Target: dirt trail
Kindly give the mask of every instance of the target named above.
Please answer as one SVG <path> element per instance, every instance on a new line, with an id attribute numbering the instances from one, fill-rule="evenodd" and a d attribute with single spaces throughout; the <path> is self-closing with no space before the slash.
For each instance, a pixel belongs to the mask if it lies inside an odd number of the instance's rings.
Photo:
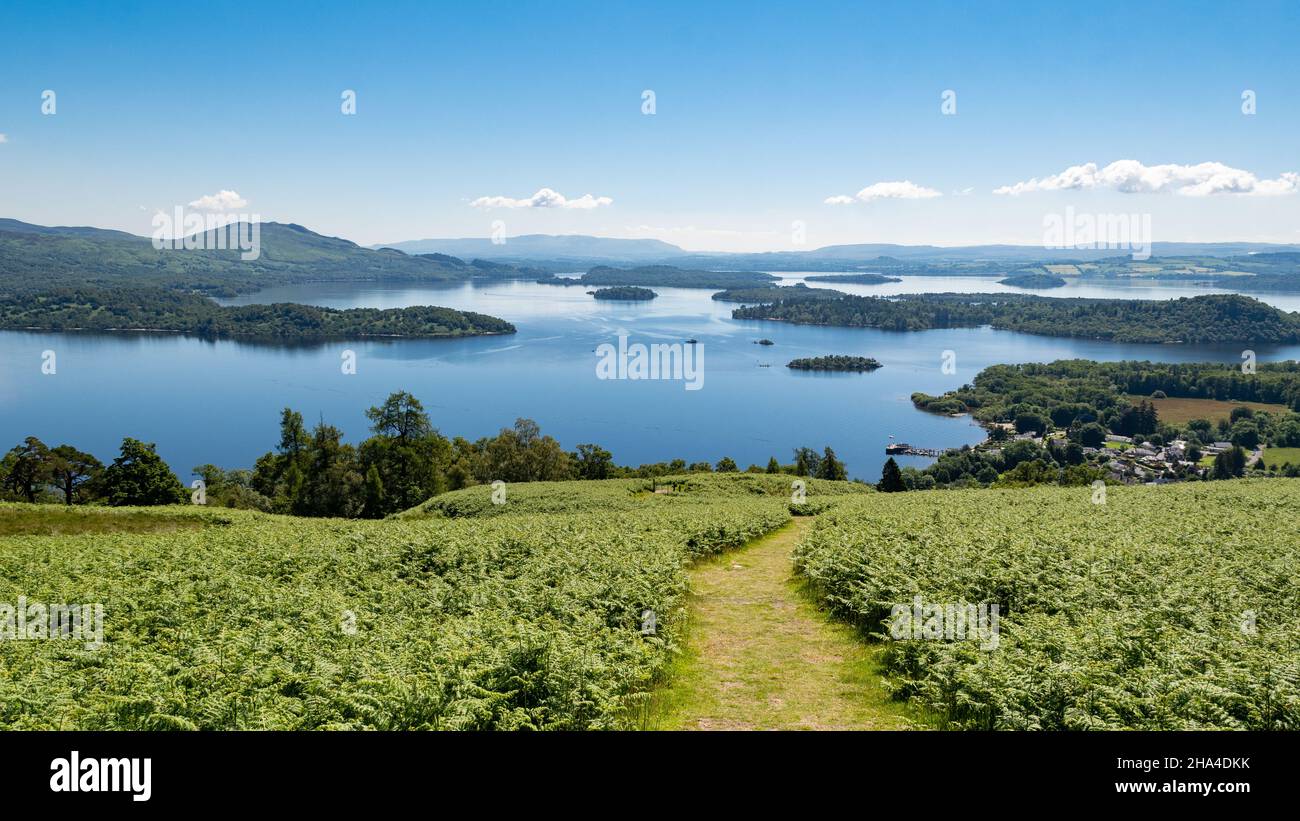
<path id="1" fill-rule="evenodd" d="M 691 571 L 690 623 L 684 656 L 675 666 L 668 685 L 656 695 L 650 726 L 656 729 L 907 729 L 905 708 L 889 700 L 881 684 L 873 648 L 817 608 L 792 573 L 792 550 L 813 520 L 802 518 L 742 548 L 697 564 Z"/>

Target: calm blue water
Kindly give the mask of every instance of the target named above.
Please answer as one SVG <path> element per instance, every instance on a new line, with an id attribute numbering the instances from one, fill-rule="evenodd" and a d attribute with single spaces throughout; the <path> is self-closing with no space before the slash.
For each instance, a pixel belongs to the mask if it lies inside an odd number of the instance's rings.
<path id="1" fill-rule="evenodd" d="M 913 391 L 936 393 L 962 385 L 988 364 L 1070 358 L 1240 362 L 1240 350 L 1182 346 L 1120 345 L 975 329 L 903 333 L 733 321 L 729 304 L 712 301 L 708 290 L 656 288 L 661 297 L 648 304 L 597 303 L 584 289 L 519 282 L 430 288 L 399 285 L 315 285 L 271 289 L 235 302 L 291 301 L 337 307 L 435 305 L 478 311 L 510 320 L 520 329 L 514 336 L 448 340 L 348 343 L 306 348 L 284 348 L 163 336 L 0 333 L 0 444 L 6 448 L 33 434 L 52 445 L 68 442 L 110 461 L 126 434 L 152 442 L 184 480 L 202 462 L 245 468 L 277 442 L 279 409 L 293 406 L 312 424 L 320 417 L 342 428 L 354 443 L 368 435 L 364 410 L 399 389 L 419 396 L 442 433 L 472 439 L 493 433 L 522 416 L 533 418 L 568 449 L 587 441 L 607 446 L 620 464 L 676 459 L 765 464 L 770 455 L 789 462 L 793 447 L 831 445 L 856 477 L 877 479 L 890 435 L 915 445 L 938 448 L 978 442 L 983 433 L 967 419 L 938 417 L 913 410 L 909 398 Z M 679 342 L 695 337 L 703 347 L 703 389 L 694 392 L 675 381 L 603 381 L 595 378 L 596 346 L 616 342 L 622 332 L 634 343 Z M 917 277 L 885 286 L 837 286 L 855 293 L 1007 290 L 990 279 Z M 791 358 L 835 353 L 876 357 L 885 367 L 870 374 L 810 374 L 783 367 Z M 1208 290 L 1147 284 L 1073 287 L 1050 291 L 1054 295 L 1172 298 Z M 1300 347 L 1264 349 L 1255 349 L 1261 361 L 1298 358 Z M 357 352 L 357 374 L 341 374 L 341 353 L 347 348 Z M 57 374 L 42 375 L 40 357 L 46 349 L 57 354 Z M 944 350 L 956 352 L 957 373 L 947 376 L 939 370 Z M 1300 296 L 1267 300 L 1289 310 L 1300 308 Z M 771 348 L 752 344 L 765 336 L 777 344 Z M 903 464 L 924 465 L 928 459 L 905 458 Z"/>

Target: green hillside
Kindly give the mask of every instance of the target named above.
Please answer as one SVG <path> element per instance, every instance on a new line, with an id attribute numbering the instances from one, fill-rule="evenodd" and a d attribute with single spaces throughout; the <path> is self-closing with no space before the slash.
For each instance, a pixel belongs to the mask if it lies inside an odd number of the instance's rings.
<path id="1" fill-rule="evenodd" d="M 80 639 L 0 641 L 0 727 L 15 729 L 343 729 L 589 729 L 625 726 L 680 642 L 687 565 L 693 558 L 745 543 L 789 521 L 788 498 L 745 490 L 723 493 L 630 493 L 626 482 L 588 482 L 590 497 L 563 513 L 535 513 L 525 500 L 545 498 L 546 488 L 509 488 L 506 504 L 489 518 L 387 520 L 374 522 L 305 519 L 201 508 L 104 509 L 1 505 L 0 546 L 0 602 L 103 603 L 104 644 L 89 650 Z M 120 534 L 100 521 L 69 522 L 67 517 L 122 521 Z M 46 516 L 59 522 L 57 536 L 39 523 Z M 177 517 L 196 520 L 197 530 L 178 526 Z M 654 613 L 653 633 L 646 629 L 646 610 Z M 610 498 L 625 498 L 619 510 L 610 508 Z"/>
<path id="2" fill-rule="evenodd" d="M 241 259 L 239 250 L 157 250 L 149 239 L 120 232 L 88 228 L 48 228 L 5 219 L 0 222 L 0 287 L 10 290 L 43 290 L 58 286 L 109 288 L 131 285 L 173 288 L 216 296 L 232 296 L 278 285 L 325 281 L 395 280 L 417 282 L 463 281 L 474 276 L 500 276 L 518 269 L 492 264 L 481 266 L 443 255 L 411 256 L 396 250 L 371 250 L 344 239 L 320 235 L 296 224 L 260 223 L 260 256 L 254 260 Z"/>
<path id="3" fill-rule="evenodd" d="M 445 494 L 397 517 L 379 521 L 308 519 L 199 507 L 115 508 L 0 504 L 0 626 L 0 726 L 9 729 L 512 729 L 589 729 L 645 726 L 651 698 L 678 669 L 691 671 L 690 689 L 673 702 L 677 711 L 694 709 L 729 674 L 700 664 L 744 662 L 748 681 L 782 680 L 799 651 L 725 616 L 728 579 L 780 597 L 791 567 L 778 542 L 755 540 L 790 521 L 793 476 L 706 474 L 659 479 L 481 486 Z M 992 653 L 969 641 L 887 639 L 843 668 L 813 665 L 823 678 L 844 668 L 860 683 L 836 695 L 828 726 L 872 716 L 896 727 L 880 695 L 887 691 L 951 728 L 1297 728 L 1300 724 L 1300 525 L 1300 484 L 1289 479 L 1109 489 L 1103 505 L 1085 488 L 880 494 L 858 484 L 806 481 L 807 501 L 793 512 L 820 514 L 782 535 L 798 538 L 794 564 L 822 605 L 857 627 L 866 649 L 897 601 L 995 602 L 1001 607 L 1000 640 Z M 103 645 L 37 635 L 15 640 L 12 604 L 103 604 Z M 724 629 L 762 642 L 768 656 L 746 656 L 745 644 L 682 669 L 672 663 L 685 645 L 691 578 L 710 584 L 712 609 L 692 630 Z M 792 597 L 753 612 L 774 630 L 797 613 L 800 634 L 831 648 L 831 635 Z M 763 547 L 692 576 L 694 560 L 753 543 Z M 818 703 L 812 681 L 782 690 Z M 709 636 L 695 632 L 691 646 L 708 648 Z M 856 711 L 850 693 L 875 700 Z M 878 658 L 886 678 L 869 683 Z M 754 712 L 781 719 L 771 703 Z M 753 565 L 760 576 L 727 574 Z M 685 712 L 676 723 L 705 726 Z M 743 718 L 744 704 L 725 708 Z"/>
<path id="4" fill-rule="evenodd" d="M 207 297 L 229 297 L 278 285 L 328 281 L 393 281 L 429 283 L 536 276 L 538 272 L 477 260 L 470 263 L 444 255 L 409 256 L 393 249 L 369 250 L 344 239 L 322 236 L 298 225 L 259 223 L 257 259 L 244 259 L 241 250 L 216 250 L 213 232 L 205 233 L 204 249 L 155 249 L 150 239 L 120 232 L 90 228 L 44 227 L 6 219 L 0 223 L 0 328 L 18 330 L 161 331 L 269 342 L 315 343 L 323 340 L 380 337 L 433 337 L 513 333 L 513 325 L 494 317 L 432 306 L 341 310 L 294 304 L 221 307 Z M 247 226 L 229 228 L 247 232 Z"/>

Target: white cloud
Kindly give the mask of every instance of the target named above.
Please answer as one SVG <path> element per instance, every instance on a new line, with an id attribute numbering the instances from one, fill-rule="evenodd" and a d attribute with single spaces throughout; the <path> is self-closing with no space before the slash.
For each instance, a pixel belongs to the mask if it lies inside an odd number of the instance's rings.
<path id="1" fill-rule="evenodd" d="M 1256 183 L 1254 193 L 1263 196 L 1272 196 L 1290 194 L 1300 190 L 1300 174 L 1293 172 L 1284 172 L 1275 180 L 1261 180 Z"/>
<path id="2" fill-rule="evenodd" d="M 993 193 L 1016 196 L 1027 193 L 1064 190 L 1109 189 L 1124 193 L 1176 193 L 1180 195 L 1198 197 L 1219 194 L 1236 194 L 1262 196 L 1286 195 L 1300 191 L 1300 174 L 1287 172 L 1272 180 L 1261 180 L 1253 173 L 1216 162 L 1205 162 L 1193 165 L 1166 164 L 1149 166 L 1135 160 L 1119 160 L 1101 168 L 1095 163 L 1072 166 L 1060 173 L 996 188 Z"/>
<path id="3" fill-rule="evenodd" d="M 588 193 L 575 199 L 568 199 L 563 195 L 549 188 L 542 188 L 530 197 L 519 199 L 503 196 L 490 196 L 480 197 L 471 202 L 471 207 L 482 208 L 539 208 L 592 209 L 613 204 L 610 197 L 596 197 Z"/>
<path id="4" fill-rule="evenodd" d="M 883 199 L 925 199 L 943 196 L 940 191 L 904 181 L 877 182 L 860 190 L 852 197 L 845 195 L 838 195 L 829 197 L 823 202 L 834 205 L 851 204 L 855 202 L 867 202 Z"/>
<path id="5" fill-rule="evenodd" d="M 8 139 L 6 134 L 0 133 L 0 144 L 7 143 Z"/>
<path id="6" fill-rule="evenodd" d="M 1024 193 L 1059 190 L 1073 190 L 1096 187 L 1098 170 L 1095 162 L 1079 166 L 1073 166 L 1058 174 L 1041 179 L 1035 178 L 1008 186 L 1002 186 L 994 190 L 994 194 L 1006 194 L 1015 196 Z"/>
<path id="7" fill-rule="evenodd" d="M 249 203 L 236 192 L 231 190 L 221 190 L 216 194 L 206 195 L 188 204 L 192 208 L 199 210 L 213 212 L 221 212 L 245 207 Z"/>

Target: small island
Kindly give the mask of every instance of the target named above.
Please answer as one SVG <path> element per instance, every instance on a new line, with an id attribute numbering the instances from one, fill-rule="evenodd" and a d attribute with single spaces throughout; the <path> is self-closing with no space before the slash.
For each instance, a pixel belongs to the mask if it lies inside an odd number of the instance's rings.
<path id="1" fill-rule="evenodd" d="M 771 346 L 775 344 L 772 340 L 765 338 L 754 341 L 754 343 L 762 346 Z"/>
<path id="2" fill-rule="evenodd" d="M 826 282 L 860 284 L 871 285 L 902 282 L 900 278 L 873 273 L 853 273 L 847 274 L 813 275 L 804 277 L 806 281 L 815 282 Z"/>
<path id="3" fill-rule="evenodd" d="M 1058 276 L 1042 273 L 1034 273 L 1009 276 L 999 281 L 999 284 L 1026 289 L 1042 289 L 1062 287 L 1068 284 L 1066 280 Z"/>
<path id="4" fill-rule="evenodd" d="M 850 372 L 870 372 L 882 367 L 881 363 L 873 358 L 857 356 L 835 355 L 795 359 L 788 363 L 787 368 L 798 370 Z"/>
<path id="5" fill-rule="evenodd" d="M 654 291 L 646 288 L 632 286 L 613 286 L 599 289 L 589 292 L 596 300 L 639 301 L 646 301 L 654 299 L 659 295 Z"/>
<path id="6" fill-rule="evenodd" d="M 713 294 L 711 298 L 716 301 L 755 304 L 762 304 L 783 301 L 790 302 L 794 301 L 825 300 L 834 299 L 848 295 L 844 292 L 826 288 L 811 288 L 803 283 L 798 283 L 792 286 L 764 286 L 726 289 Z"/>

